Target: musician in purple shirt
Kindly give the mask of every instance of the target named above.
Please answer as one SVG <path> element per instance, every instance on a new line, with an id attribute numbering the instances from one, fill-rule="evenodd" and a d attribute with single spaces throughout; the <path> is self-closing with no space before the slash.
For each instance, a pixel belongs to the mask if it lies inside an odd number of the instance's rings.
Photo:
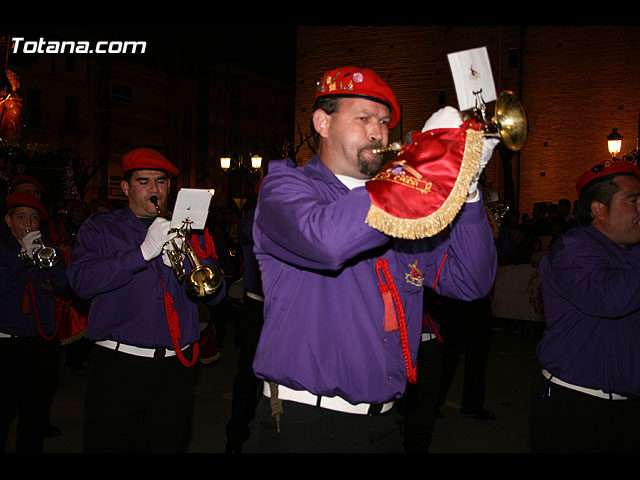
<path id="1" fill-rule="evenodd" d="M 161 213 L 166 212 L 171 180 L 179 171 L 162 155 L 152 149 L 136 149 L 123 156 L 123 169 L 126 174 L 121 186 L 128 199 L 128 206 L 116 211 L 98 212 L 85 221 L 78 232 L 67 274 L 73 289 L 82 298 L 91 299 L 86 337 L 97 342 L 91 353 L 91 370 L 85 398 L 84 450 L 88 452 L 185 451 L 188 442 L 192 408 L 192 383 L 200 330 L 197 304 L 178 280 L 166 255 L 167 242 L 176 235 L 170 232 L 170 221 L 159 216 L 151 198 L 155 196 Z M 211 296 L 199 300 L 218 303 L 225 289 L 221 288 Z M 187 275 L 191 267 L 186 260 Z"/>
<path id="2" fill-rule="evenodd" d="M 578 219 L 583 225 L 570 230 L 555 242 L 549 254 L 540 263 L 546 326 L 537 351 L 542 370 L 535 383 L 532 401 L 532 451 L 540 452 L 640 452 L 640 294 L 640 169 L 626 162 L 608 160 L 595 166 L 579 177 L 576 187 L 579 194 Z"/>
<path id="3" fill-rule="evenodd" d="M 9 427 L 17 416 L 16 453 L 43 453 L 45 430 L 49 424 L 49 411 L 58 376 L 59 357 L 58 322 L 56 315 L 56 304 L 71 297 L 71 293 L 65 273 L 66 268 L 63 261 L 43 261 L 51 256 L 37 254 L 44 244 L 49 248 L 51 241 L 46 231 L 40 232 L 41 221 L 48 219 L 48 212 L 36 196 L 26 192 L 13 192 L 7 196 L 7 211 L 5 217 L 7 232 L 0 241 L 0 373 L 2 384 L 0 391 L 0 454 L 5 452 Z"/>
<path id="4" fill-rule="evenodd" d="M 364 184 L 381 169 L 383 158 L 370 150 L 388 144 L 389 129 L 399 124 L 400 110 L 394 94 L 382 79 L 372 70 L 347 67 L 326 73 L 313 115 L 313 126 L 319 137 L 319 153 L 299 169 L 290 160 L 272 161 L 261 188 L 254 226 L 255 253 L 260 265 L 265 298 L 264 325 L 254 363 L 255 375 L 265 380 L 263 397 L 260 401 L 247 451 L 349 452 L 402 451 L 399 414 L 394 407 L 394 401 L 403 396 L 408 377 L 413 376 L 421 331 L 423 288 L 431 288 L 439 274 L 436 290 L 445 295 L 466 299 L 483 297 L 491 289 L 496 267 L 496 252 L 479 191 L 472 193 L 448 233 L 421 240 L 404 240 L 388 236 L 364 223 L 372 202 Z M 390 278 L 384 274 L 391 274 L 406 321 L 406 343 L 402 338 L 402 328 L 388 328 L 385 321 L 389 306 L 380 293 Z"/>

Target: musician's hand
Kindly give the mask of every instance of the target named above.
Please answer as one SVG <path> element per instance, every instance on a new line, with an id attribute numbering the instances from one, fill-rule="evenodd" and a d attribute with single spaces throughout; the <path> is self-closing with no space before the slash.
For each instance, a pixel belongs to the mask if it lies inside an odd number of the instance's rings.
<path id="1" fill-rule="evenodd" d="M 20 241 L 22 248 L 22 252 L 26 252 L 26 253 L 32 260 L 34 250 L 38 250 L 41 245 L 40 241 L 41 237 L 41 231 L 33 231 L 27 233 Z"/>
<path id="2" fill-rule="evenodd" d="M 481 163 L 478 172 L 474 176 L 471 182 L 468 194 L 468 202 L 473 195 L 473 199 L 480 198 L 476 195 L 477 189 L 478 181 L 480 177 L 483 170 L 491 158 L 494 150 L 500 139 L 492 137 L 485 137 L 483 141 L 483 148 L 482 152 Z"/>
<path id="3" fill-rule="evenodd" d="M 161 254 L 164 244 L 171 240 L 171 236 L 169 233 L 171 222 L 166 219 L 159 217 L 150 225 L 145 240 L 140 246 L 142 254 L 145 260 L 148 261 L 156 257 Z"/>
<path id="4" fill-rule="evenodd" d="M 173 267 L 173 265 L 168 255 L 167 251 L 170 250 L 174 250 L 172 243 L 168 243 L 170 244 L 166 245 L 162 252 L 162 259 L 164 264 L 168 267 Z M 182 238 L 176 238 L 175 241 L 177 248 L 181 250 L 183 241 Z M 184 254 L 180 253 L 181 256 L 184 260 Z"/>
<path id="5" fill-rule="evenodd" d="M 454 108 L 449 106 L 447 106 L 435 112 L 426 122 L 421 132 L 423 132 L 440 128 L 457 128 L 462 124 L 463 120 L 461 112 Z"/>

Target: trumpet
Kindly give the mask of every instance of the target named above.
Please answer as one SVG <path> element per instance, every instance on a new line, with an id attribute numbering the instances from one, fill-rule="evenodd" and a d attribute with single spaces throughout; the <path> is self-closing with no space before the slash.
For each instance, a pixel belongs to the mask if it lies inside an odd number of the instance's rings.
<path id="1" fill-rule="evenodd" d="M 179 228 L 170 229 L 170 233 L 176 233 L 176 236 L 170 240 L 171 248 L 167 248 L 166 252 L 179 282 L 181 283 L 185 280 L 186 274 L 186 269 L 184 263 L 183 256 L 187 258 L 191 264 L 192 270 L 186 279 L 185 286 L 188 293 L 196 297 L 203 297 L 215 293 L 220 287 L 222 283 L 222 273 L 218 267 L 206 265 L 202 265 L 199 261 L 188 238 L 190 227 L 188 222 L 183 222 L 183 225 Z M 157 197 L 153 196 L 149 199 L 154 205 L 158 216 L 162 216 Z M 181 239 L 181 246 L 178 246 L 176 239 Z"/>

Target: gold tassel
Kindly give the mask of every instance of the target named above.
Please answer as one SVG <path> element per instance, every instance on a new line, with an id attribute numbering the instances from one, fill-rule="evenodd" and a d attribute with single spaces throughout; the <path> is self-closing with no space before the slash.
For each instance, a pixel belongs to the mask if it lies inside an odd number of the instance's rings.
<path id="1" fill-rule="evenodd" d="M 428 216 L 416 219 L 404 219 L 393 216 L 376 206 L 372 204 L 366 218 L 366 223 L 373 228 L 393 237 L 414 240 L 434 236 L 443 230 L 455 219 L 466 199 L 472 178 L 477 173 L 481 163 L 484 134 L 476 130 L 470 128 L 466 133 L 465 148 L 459 174 L 449 195 L 440 208 Z"/>

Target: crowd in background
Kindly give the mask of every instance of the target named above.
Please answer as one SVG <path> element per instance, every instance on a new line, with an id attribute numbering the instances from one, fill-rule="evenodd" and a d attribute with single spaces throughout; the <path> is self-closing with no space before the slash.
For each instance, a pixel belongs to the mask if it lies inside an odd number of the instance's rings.
<path id="1" fill-rule="evenodd" d="M 557 203 L 539 202 L 534 203 L 531 216 L 526 213 L 521 216 L 516 210 L 509 210 L 504 216 L 500 224 L 496 241 L 499 266 L 510 265 L 531 264 L 535 267 L 542 256 L 546 254 L 553 242 L 568 229 L 578 225 L 574 215 L 575 210 L 574 205 L 568 199 L 560 199 Z"/>

